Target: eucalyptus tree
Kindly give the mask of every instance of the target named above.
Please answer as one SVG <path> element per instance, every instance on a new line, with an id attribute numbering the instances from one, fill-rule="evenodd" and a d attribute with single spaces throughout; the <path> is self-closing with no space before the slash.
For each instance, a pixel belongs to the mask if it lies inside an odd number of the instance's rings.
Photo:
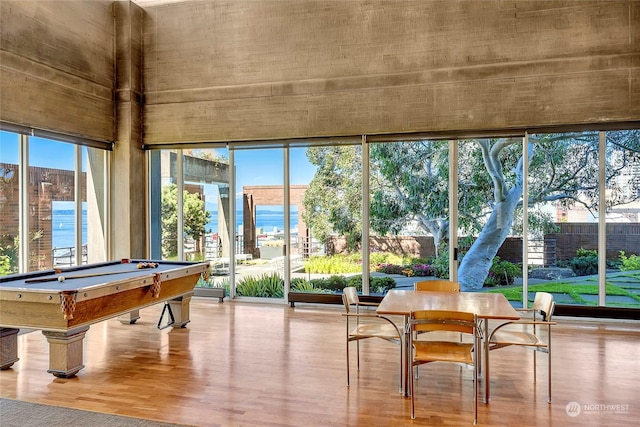
<path id="1" fill-rule="evenodd" d="M 458 153 L 458 213 L 460 234 L 475 237 L 470 247 L 464 250 L 458 273 L 459 280 L 464 290 L 481 288 L 499 248 L 508 236 L 521 232 L 524 178 L 521 138 L 491 138 L 460 141 Z M 379 234 L 396 234 L 406 229 L 416 233 L 426 232 L 433 235 L 437 247 L 446 239 L 449 223 L 448 200 L 448 143 L 441 141 L 422 141 L 379 144 L 371 144 L 370 158 L 371 226 Z M 539 207 L 552 203 L 556 206 L 569 207 L 579 204 L 594 214 L 598 211 L 598 133 L 543 134 L 530 136 L 528 148 L 529 157 L 528 198 L 527 203 L 531 208 L 528 219 L 529 231 L 539 235 L 553 227 L 554 216 Z M 353 189 L 361 189 L 361 159 L 358 149 L 348 153 L 339 148 L 309 149 L 309 160 L 319 167 L 304 201 L 310 225 L 351 236 L 351 245 L 356 244 L 360 234 L 360 193 Z M 626 204 L 639 199 L 637 170 L 640 166 L 640 130 L 607 132 L 605 184 L 607 191 L 607 207 Z"/>
<path id="2" fill-rule="evenodd" d="M 581 205 L 595 217 L 615 206 L 626 205 L 639 200 L 640 130 L 607 132 L 605 156 L 604 185 L 606 191 L 606 207 L 599 206 L 599 136 L 597 132 L 531 135 L 528 148 L 530 159 L 528 183 L 529 187 L 527 205 L 533 207 L 539 207 L 549 203 L 568 209 Z M 485 169 L 492 181 L 493 195 L 489 200 L 488 215 L 478 236 L 463 258 L 458 271 L 459 282 L 466 289 L 481 288 L 497 252 L 509 233 L 521 227 L 521 220 L 514 224 L 523 203 L 523 157 L 518 155 L 514 165 L 515 156 L 503 155 L 508 151 L 513 152 L 513 146 L 521 141 L 489 140 L 474 140 L 481 151 Z M 528 219 L 533 233 L 546 231 L 554 219 L 542 211 L 532 210 Z M 511 167 L 508 173 L 506 165 Z"/>
<path id="3" fill-rule="evenodd" d="M 306 211 L 302 214 L 305 223 L 313 230 L 314 236 L 323 241 L 334 233 L 345 237 L 349 250 L 355 250 L 361 241 L 362 226 L 361 222 L 362 186 L 362 173 L 361 146 L 334 146 L 333 147 L 311 148 L 307 150 L 307 157 L 311 163 L 318 166 L 317 170 L 306 191 L 303 202 Z"/>

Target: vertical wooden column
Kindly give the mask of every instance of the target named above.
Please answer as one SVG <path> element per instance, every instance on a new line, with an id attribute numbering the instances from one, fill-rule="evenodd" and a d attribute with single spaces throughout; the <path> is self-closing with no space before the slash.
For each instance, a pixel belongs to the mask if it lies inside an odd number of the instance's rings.
<path id="1" fill-rule="evenodd" d="M 109 258 L 147 258 L 146 210 L 147 188 L 145 155 L 142 149 L 142 123 L 143 91 L 142 78 L 143 10 L 132 2 L 128 1 L 124 2 L 113 2 L 115 21 L 116 70 L 115 91 L 116 117 L 116 139 L 113 157 L 111 179 L 112 252 Z"/>
<path id="2" fill-rule="evenodd" d="M 19 360 L 17 353 L 17 335 L 20 329 L 8 328 L 0 328 L 0 370 L 5 370 L 11 367 L 16 362 Z"/>
<path id="3" fill-rule="evenodd" d="M 83 340 L 89 327 L 87 326 L 65 332 L 47 331 L 43 331 L 43 335 L 46 337 L 50 347 L 49 352 L 49 367 L 48 372 L 58 377 L 67 378 L 74 376 L 80 370 L 84 368 L 83 359 Z"/>

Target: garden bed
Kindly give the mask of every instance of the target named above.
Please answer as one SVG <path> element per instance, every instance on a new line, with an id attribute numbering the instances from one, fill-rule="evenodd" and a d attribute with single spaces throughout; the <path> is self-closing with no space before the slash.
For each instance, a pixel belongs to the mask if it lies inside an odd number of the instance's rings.
<path id="1" fill-rule="evenodd" d="M 342 304 L 342 293 L 323 293 L 301 292 L 288 292 L 288 300 L 291 307 L 295 307 L 295 302 L 306 303 L 338 304 Z M 360 295 L 359 298 L 361 302 L 374 302 L 379 303 L 383 300 L 383 295 Z"/>

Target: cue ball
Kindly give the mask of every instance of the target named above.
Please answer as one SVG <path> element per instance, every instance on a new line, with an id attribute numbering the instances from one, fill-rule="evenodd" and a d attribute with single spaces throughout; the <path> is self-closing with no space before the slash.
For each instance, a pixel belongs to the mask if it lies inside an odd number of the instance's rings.
<path id="1" fill-rule="evenodd" d="M 58 280 L 59 282 L 63 282 L 65 281 L 65 277 L 64 276 L 60 276 L 59 278 L 58 276 Z"/>

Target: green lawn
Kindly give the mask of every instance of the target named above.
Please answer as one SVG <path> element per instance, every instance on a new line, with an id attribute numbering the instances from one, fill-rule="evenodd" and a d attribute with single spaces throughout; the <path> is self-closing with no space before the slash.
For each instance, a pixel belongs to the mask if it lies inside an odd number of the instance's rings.
<path id="1" fill-rule="evenodd" d="M 569 281 L 561 279 L 542 284 L 528 285 L 529 298 L 532 302 L 532 294 L 539 291 L 552 293 L 564 303 L 571 303 L 581 305 L 597 306 L 598 284 L 596 276 L 586 276 L 581 280 L 573 279 Z M 612 301 L 607 301 L 607 306 L 617 307 L 640 308 L 640 271 L 616 273 L 608 275 L 606 285 L 606 294 L 608 298 L 613 296 Z M 503 288 L 496 288 L 486 291 L 492 293 L 502 293 L 509 301 L 520 302 L 522 298 L 522 286 Z M 623 297 L 624 302 L 615 301 L 616 297 Z"/>

